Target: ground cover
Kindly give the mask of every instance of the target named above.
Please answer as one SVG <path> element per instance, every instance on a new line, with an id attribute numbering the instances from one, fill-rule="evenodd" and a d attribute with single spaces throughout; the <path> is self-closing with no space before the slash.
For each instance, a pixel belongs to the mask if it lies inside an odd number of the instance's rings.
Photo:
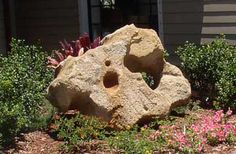
<path id="1" fill-rule="evenodd" d="M 7 151 L 9 153 L 22 153 L 26 152 L 35 153 L 231 153 L 236 152 L 236 127 L 236 115 L 232 114 L 230 110 L 226 112 L 206 109 L 199 106 L 195 102 L 187 107 L 182 107 L 172 111 L 171 115 L 165 119 L 140 126 L 135 127 L 125 131 L 113 131 L 106 129 L 104 123 L 96 123 L 100 120 L 92 119 L 79 115 L 80 119 L 76 119 L 78 116 L 75 111 L 69 111 L 66 115 L 56 114 L 51 122 L 49 129 L 46 131 L 38 131 L 25 134 L 17 141 L 16 147 Z M 72 121 L 76 123 L 83 122 L 88 124 L 78 127 L 80 128 L 73 127 Z M 215 122 L 213 122 L 211 118 L 215 118 Z M 63 126 L 62 124 L 60 119 L 63 119 Z M 64 117 L 68 118 L 66 121 Z"/>

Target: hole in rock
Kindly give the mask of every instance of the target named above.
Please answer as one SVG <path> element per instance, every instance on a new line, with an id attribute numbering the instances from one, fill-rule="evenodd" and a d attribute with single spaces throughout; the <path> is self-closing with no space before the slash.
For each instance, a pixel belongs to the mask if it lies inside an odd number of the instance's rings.
<path id="1" fill-rule="evenodd" d="M 154 78 L 151 74 L 144 72 L 141 73 L 143 78 L 148 86 L 153 89 L 155 89 L 155 82 Z"/>
<path id="2" fill-rule="evenodd" d="M 106 66 L 110 66 L 111 65 L 111 61 L 109 60 L 107 60 L 106 62 L 105 60 L 105 64 Z"/>
<path id="3" fill-rule="evenodd" d="M 105 88 L 109 89 L 114 90 L 118 87 L 119 83 L 118 78 L 119 75 L 115 72 L 110 71 L 106 73 L 103 79 L 103 83 Z"/>
<path id="4" fill-rule="evenodd" d="M 155 120 L 156 120 L 155 117 L 156 116 L 152 116 L 148 115 L 150 116 L 143 116 L 142 118 L 137 121 L 137 124 L 140 126 L 148 125 L 149 124 Z"/>
<path id="5" fill-rule="evenodd" d="M 160 59 L 162 60 L 158 61 L 157 58 L 155 58 L 159 56 L 151 54 L 143 57 L 137 57 L 128 53 L 124 58 L 124 64 L 129 70 L 130 71 L 134 73 L 140 72 L 147 85 L 153 90 L 157 88 L 160 81 L 161 75 L 162 69 L 163 71 L 163 66 L 164 62 L 163 62 L 161 57 Z"/>

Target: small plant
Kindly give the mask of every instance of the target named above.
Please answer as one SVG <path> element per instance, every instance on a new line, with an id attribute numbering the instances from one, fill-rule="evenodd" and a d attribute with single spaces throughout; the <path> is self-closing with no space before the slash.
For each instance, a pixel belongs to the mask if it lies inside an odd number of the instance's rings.
<path id="1" fill-rule="evenodd" d="M 6 146 L 10 144 L 19 133 L 33 129 L 41 128 L 46 120 L 44 115 L 47 113 L 44 107 L 47 103 L 44 95 L 46 88 L 48 84 L 52 78 L 52 73 L 47 68 L 45 61 L 47 54 L 43 51 L 41 47 L 31 46 L 25 45 L 24 41 L 12 39 L 11 46 L 11 51 L 7 57 L 0 56 L 0 123 L 0 137 L 1 145 Z"/>
<path id="2" fill-rule="evenodd" d="M 109 133 L 108 128 L 108 124 L 105 122 L 95 117 L 82 115 L 78 113 L 69 118 L 67 115 L 61 115 L 61 117 L 56 120 L 54 126 L 54 132 L 56 132 L 59 139 L 63 139 L 65 142 L 64 150 L 67 152 L 75 152 L 80 150 L 80 147 L 83 142 L 88 142 L 93 140 L 94 139 L 104 139 Z"/>
<path id="3" fill-rule="evenodd" d="M 115 149 L 116 151 L 120 151 L 121 153 L 125 153 L 144 154 L 151 154 L 156 151 L 159 151 L 163 142 L 159 142 L 153 141 L 149 139 L 150 134 L 153 133 L 154 130 L 150 129 L 149 127 L 145 126 L 139 129 L 140 128 L 136 126 L 132 128 L 132 129 L 114 133 L 114 136 L 112 136 L 108 138 L 108 142 L 111 148 Z"/>
<path id="4" fill-rule="evenodd" d="M 155 150 L 159 150 L 160 146 L 160 142 L 151 141 L 149 138 L 150 134 L 155 131 L 146 126 L 141 128 L 137 126 L 132 127 L 128 130 L 118 131 L 113 130 L 107 123 L 98 119 L 98 118 L 86 116 L 85 115 L 77 114 L 69 115 L 65 114 L 63 115 L 57 116 L 57 120 L 53 123 L 52 127 L 58 138 L 64 140 L 65 144 L 62 149 L 64 152 L 68 152 L 72 153 L 74 152 L 78 152 L 83 149 L 83 144 L 87 142 L 91 142 L 94 140 L 103 140 L 107 142 L 111 149 L 128 153 L 144 153 L 151 154 Z"/>
<path id="5" fill-rule="evenodd" d="M 56 68 L 60 63 L 61 62 L 69 56 L 71 56 L 75 57 L 80 56 L 86 52 L 87 50 L 95 48 L 99 46 L 100 44 L 100 37 L 96 38 L 93 42 L 91 42 L 88 34 L 85 34 L 78 39 L 79 40 L 73 41 L 71 42 L 73 43 L 68 43 L 65 39 L 64 42 L 60 42 L 61 48 L 61 50 L 53 52 L 53 56 L 51 56 L 47 57 L 48 61 L 49 67 Z M 55 58 L 52 58 L 53 57 Z"/>
<path id="6" fill-rule="evenodd" d="M 178 48 L 177 52 L 182 62 L 182 66 L 187 76 L 190 80 L 193 90 L 197 90 L 199 93 L 201 98 L 208 102 L 211 101 L 211 102 L 216 101 L 221 102 L 220 106 L 225 108 L 230 107 L 235 110 L 236 104 L 236 58 L 235 60 L 236 54 L 236 47 L 228 44 L 223 36 L 217 39 L 209 44 L 198 46 L 192 43 L 187 43 L 182 47 Z"/>

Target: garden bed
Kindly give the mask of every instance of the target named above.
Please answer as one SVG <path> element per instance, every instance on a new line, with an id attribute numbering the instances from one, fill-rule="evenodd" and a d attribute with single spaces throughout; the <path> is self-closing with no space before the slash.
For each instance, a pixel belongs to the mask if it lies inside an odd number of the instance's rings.
<path id="1" fill-rule="evenodd" d="M 16 147 L 12 148 L 4 152 L 9 153 L 50 153 L 54 154 L 59 153 L 66 153 L 63 145 L 65 142 L 60 140 L 59 138 L 55 138 L 55 133 L 52 137 L 52 131 L 56 131 L 55 130 L 52 125 L 52 128 L 46 131 L 37 131 L 29 133 L 24 134 L 16 143 Z M 159 127 L 168 127 L 173 124 L 177 129 L 183 129 L 184 126 L 188 127 L 190 123 L 194 123 L 198 121 L 200 117 L 209 116 L 213 115 L 215 111 L 201 108 L 190 110 L 185 107 L 185 112 L 181 113 L 173 112 L 179 114 L 174 116 L 172 115 L 167 119 L 161 121 Z M 121 153 L 125 152 L 123 149 L 112 149 L 109 145 L 108 141 L 106 139 L 102 140 L 94 139 L 94 140 L 82 142 L 78 148 L 78 153 Z M 216 145 L 205 144 L 202 153 L 212 153 L 216 154 L 227 153 L 232 153 L 232 154 L 236 152 L 236 144 L 228 144 L 223 142 Z M 144 153 L 175 153 L 179 151 L 179 149 L 174 149 L 167 146 L 161 147 L 161 143 L 156 145 L 160 146 L 156 150 L 152 151 L 147 151 Z M 141 140 L 145 141 L 142 134 L 142 131 L 147 131 L 143 129 L 145 129 L 153 131 L 153 128 L 149 128 L 145 126 L 140 126 L 138 131 L 136 132 L 136 136 L 137 142 Z M 236 115 L 229 116 L 228 122 L 232 123 L 232 124 L 236 125 Z M 138 148 L 144 149 L 149 146 L 147 141 Z M 133 141 L 129 141 L 131 145 L 123 145 L 129 147 L 129 146 L 134 148 L 132 144 Z M 130 134 L 132 134 L 134 130 L 130 130 Z M 125 151 L 131 153 L 133 151 Z M 122 136 L 117 135 L 117 138 Z M 126 136 L 128 138 L 130 137 Z"/>

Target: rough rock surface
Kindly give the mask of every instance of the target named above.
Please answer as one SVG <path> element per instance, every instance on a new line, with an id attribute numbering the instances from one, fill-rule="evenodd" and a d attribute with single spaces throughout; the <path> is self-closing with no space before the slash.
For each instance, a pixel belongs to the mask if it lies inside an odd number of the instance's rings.
<path id="1" fill-rule="evenodd" d="M 190 84 L 184 77 L 179 69 L 164 60 L 163 55 L 164 50 L 160 40 L 154 30 L 137 28 L 133 25 L 127 25 L 104 38 L 102 41 L 102 46 L 90 50 L 80 57 L 68 57 L 63 63 L 57 76 L 48 88 L 48 97 L 51 103 L 62 111 L 66 111 L 70 109 L 78 109 L 82 114 L 93 115 L 101 117 L 117 128 L 125 128 L 130 125 L 148 120 L 154 117 L 159 117 L 168 114 L 171 108 L 180 105 L 186 104 L 191 94 Z M 145 72 L 153 76 L 155 83 L 150 89 L 142 77 L 141 72 Z"/>

